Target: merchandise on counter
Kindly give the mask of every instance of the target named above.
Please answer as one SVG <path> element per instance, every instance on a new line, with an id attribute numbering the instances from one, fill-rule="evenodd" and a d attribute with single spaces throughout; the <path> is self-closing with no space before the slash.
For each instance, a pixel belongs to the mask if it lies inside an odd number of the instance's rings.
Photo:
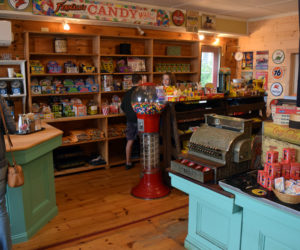
<path id="1" fill-rule="evenodd" d="M 47 64 L 47 69 L 48 73 L 62 73 L 62 67 L 55 61 L 49 61 Z"/>
<path id="2" fill-rule="evenodd" d="M 292 114 L 296 114 L 300 115 L 300 107 L 296 107 L 296 105 L 291 105 L 286 104 L 282 105 L 271 105 L 272 117 L 274 123 L 276 124 L 283 125 L 288 125 L 289 123 L 291 113 Z"/>
<path id="3" fill-rule="evenodd" d="M 80 72 L 83 73 L 96 73 L 96 67 L 93 66 L 89 64 L 84 65 L 86 64 L 80 64 Z"/>
<path id="4" fill-rule="evenodd" d="M 65 73 L 78 73 L 78 68 L 72 61 L 68 61 L 64 63 L 64 67 Z"/>
<path id="5" fill-rule="evenodd" d="M 101 58 L 101 73 L 113 73 L 114 71 L 113 59 L 110 57 L 104 57 L 106 58 Z"/>
<path id="6" fill-rule="evenodd" d="M 36 60 L 31 60 L 30 63 L 30 69 L 32 74 L 44 74 L 45 72 L 44 66 L 42 65 L 40 61 Z"/>
<path id="7" fill-rule="evenodd" d="M 134 58 L 128 57 L 127 60 L 127 64 L 129 68 L 130 68 L 132 72 L 142 72 L 146 71 L 146 67 L 145 60 L 144 58 Z"/>

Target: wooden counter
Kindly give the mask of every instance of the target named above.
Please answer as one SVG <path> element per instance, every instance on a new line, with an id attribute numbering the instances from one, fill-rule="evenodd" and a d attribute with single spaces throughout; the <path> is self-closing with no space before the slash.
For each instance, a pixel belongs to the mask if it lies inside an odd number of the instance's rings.
<path id="1" fill-rule="evenodd" d="M 26 241 L 37 232 L 56 215 L 58 211 L 56 203 L 56 199 L 54 177 L 53 150 L 61 145 L 63 132 L 43 122 L 42 126 L 45 130 L 26 135 L 12 135 L 11 137 L 13 144 L 13 150 L 16 161 L 23 167 L 25 184 L 21 187 L 7 189 L 6 201 L 10 218 L 11 234 L 13 243 L 18 243 Z M 12 162 L 10 151 L 6 155 L 8 160 Z M 8 147 L 8 142 L 5 143 Z M 9 151 L 9 147 L 6 148 Z"/>
<path id="2" fill-rule="evenodd" d="M 13 145 L 12 151 L 17 151 L 26 150 L 54 138 L 63 134 L 63 131 L 60 130 L 46 123 L 42 123 L 42 127 L 46 129 L 44 130 L 26 135 L 10 135 Z M 6 151 L 10 153 L 10 150 L 8 142 L 6 136 L 5 137 Z"/>

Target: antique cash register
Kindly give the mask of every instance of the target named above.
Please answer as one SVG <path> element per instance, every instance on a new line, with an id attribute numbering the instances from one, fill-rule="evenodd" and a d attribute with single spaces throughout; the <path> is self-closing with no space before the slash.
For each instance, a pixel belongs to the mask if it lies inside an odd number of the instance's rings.
<path id="1" fill-rule="evenodd" d="M 252 121 L 238 118 L 213 114 L 207 114 L 205 117 L 205 123 L 198 128 L 192 135 L 189 142 L 189 150 L 187 154 L 181 154 L 177 160 L 171 162 L 171 170 L 199 181 L 203 182 L 207 182 L 212 180 L 217 181 L 239 173 L 245 172 L 250 168 L 251 158 L 251 141 Z"/>

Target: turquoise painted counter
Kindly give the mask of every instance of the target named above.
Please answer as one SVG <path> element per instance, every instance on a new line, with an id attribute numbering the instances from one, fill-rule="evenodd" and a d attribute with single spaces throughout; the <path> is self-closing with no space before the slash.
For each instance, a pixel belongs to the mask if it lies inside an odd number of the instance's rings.
<path id="1" fill-rule="evenodd" d="M 235 249 L 248 250 L 255 250 L 259 249 L 270 250 L 300 250 L 300 212 L 274 202 L 261 198 L 257 198 L 244 194 L 239 190 L 228 185 L 220 183 L 225 190 L 221 192 L 216 188 L 206 185 L 174 172 L 170 171 L 171 185 L 189 195 L 189 213 L 188 234 L 185 240 L 185 247 L 189 249 L 226 249 L 231 250 Z"/>
<path id="2" fill-rule="evenodd" d="M 46 130 L 28 135 L 15 135 L 11 136 L 14 145 L 13 149 L 16 160 L 23 168 L 25 180 L 25 184 L 21 187 L 17 188 L 8 188 L 6 198 L 8 211 L 10 219 L 13 244 L 26 241 L 31 237 L 58 213 L 56 203 L 56 199 L 54 181 L 54 172 L 52 151 L 61 144 L 62 131 L 45 124 Z M 10 153 L 7 153 L 7 157 L 11 161 Z"/>
<path id="3" fill-rule="evenodd" d="M 209 186 L 193 180 L 176 173 L 170 171 L 171 183 L 172 186 L 188 194 L 189 196 L 189 209 L 188 234 L 185 240 L 185 247 L 188 249 L 229 249 L 231 250 L 240 249 L 241 222 L 242 218 L 242 212 L 241 207 L 234 205 L 234 195 L 219 189 L 215 186 Z"/>

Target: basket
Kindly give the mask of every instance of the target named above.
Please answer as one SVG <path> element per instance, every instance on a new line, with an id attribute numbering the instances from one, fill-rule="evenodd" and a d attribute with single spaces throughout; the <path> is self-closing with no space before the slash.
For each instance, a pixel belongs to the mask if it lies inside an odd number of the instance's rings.
<path id="1" fill-rule="evenodd" d="M 300 195 L 293 195 L 281 193 L 278 191 L 273 187 L 272 190 L 276 196 L 279 200 L 285 203 L 294 204 L 299 204 L 300 202 Z"/>

